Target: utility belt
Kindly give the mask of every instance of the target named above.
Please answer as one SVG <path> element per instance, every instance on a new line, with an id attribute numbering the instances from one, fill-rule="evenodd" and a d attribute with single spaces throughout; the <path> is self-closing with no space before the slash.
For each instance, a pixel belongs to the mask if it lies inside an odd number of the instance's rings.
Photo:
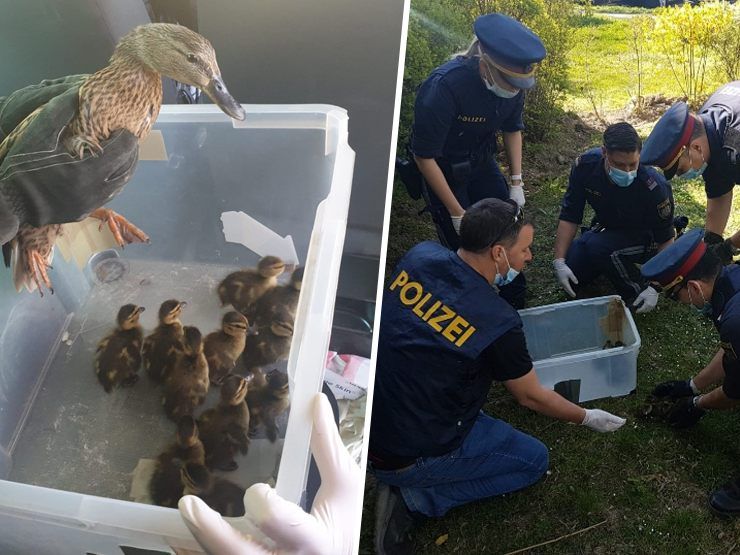
<path id="1" fill-rule="evenodd" d="M 390 471 L 399 470 L 410 466 L 415 463 L 416 458 L 404 457 L 399 457 L 386 454 L 380 455 L 374 452 L 370 451 L 368 453 L 368 461 L 374 469 L 384 471 Z"/>
<path id="2" fill-rule="evenodd" d="M 657 245 L 652 231 L 647 229 L 641 230 L 636 230 L 625 228 L 611 227 L 601 223 L 594 216 L 589 226 L 581 226 L 580 230 L 582 235 L 588 232 L 597 233 L 603 232 L 608 230 L 613 231 L 621 231 L 629 233 L 634 233 L 638 235 L 642 238 L 640 242 L 647 251 L 657 248 Z"/>

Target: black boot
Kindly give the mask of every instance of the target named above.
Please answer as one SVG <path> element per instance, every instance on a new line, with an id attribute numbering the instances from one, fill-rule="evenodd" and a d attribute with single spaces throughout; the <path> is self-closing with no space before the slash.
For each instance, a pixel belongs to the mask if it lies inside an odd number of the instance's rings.
<path id="1" fill-rule="evenodd" d="M 710 508 L 716 513 L 720 515 L 729 517 L 740 516 L 740 476 L 716 490 L 710 495 L 709 502 Z"/>
<path id="2" fill-rule="evenodd" d="M 419 520 L 408 509 L 398 488 L 378 481 L 377 486 L 376 522 L 375 535 L 375 549 L 377 555 L 409 555 L 413 553 L 413 546 L 410 536 L 412 530 Z"/>

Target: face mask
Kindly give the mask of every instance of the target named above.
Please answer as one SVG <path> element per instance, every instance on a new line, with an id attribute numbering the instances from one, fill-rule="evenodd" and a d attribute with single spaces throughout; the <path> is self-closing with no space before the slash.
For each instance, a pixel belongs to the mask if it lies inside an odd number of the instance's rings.
<path id="1" fill-rule="evenodd" d="M 509 266 L 506 276 L 502 277 L 498 272 L 498 266 L 497 269 L 497 273 L 494 279 L 494 284 L 499 287 L 505 286 L 510 283 L 518 276 L 520 272 L 512 268 L 509 262 L 505 250 L 504 255 L 508 266 Z"/>
<path id="2" fill-rule="evenodd" d="M 705 159 L 702 152 L 702 165 L 697 169 L 691 167 L 685 172 L 677 177 L 680 179 L 684 179 L 688 180 L 697 178 L 702 175 L 707 167 L 707 162 L 703 160 Z M 689 159 L 691 164 L 691 149 L 689 149 Z"/>
<path id="3" fill-rule="evenodd" d="M 495 81 L 492 76 L 490 70 L 486 64 L 486 69 L 491 77 L 490 82 L 485 76 L 483 79 L 484 83 L 488 90 L 495 94 L 496 96 L 507 99 L 512 98 L 519 94 L 520 90 L 518 89 L 511 91 L 499 86 Z"/>
<path id="4" fill-rule="evenodd" d="M 696 307 L 693 303 L 691 296 L 691 292 L 689 288 L 688 290 L 689 300 L 693 309 L 701 316 L 712 317 L 713 315 L 713 309 L 711 304 L 705 298 L 700 288 L 700 291 L 704 305 L 701 307 Z"/>
<path id="5" fill-rule="evenodd" d="M 628 172 L 610 166 L 608 174 L 610 178 L 617 186 L 626 188 L 626 187 L 630 186 L 636 177 L 637 173 L 637 170 Z"/>

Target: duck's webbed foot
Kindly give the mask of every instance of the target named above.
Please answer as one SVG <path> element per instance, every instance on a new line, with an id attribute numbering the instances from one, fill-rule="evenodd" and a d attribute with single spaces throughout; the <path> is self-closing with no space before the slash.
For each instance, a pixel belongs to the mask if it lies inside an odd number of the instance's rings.
<path id="1" fill-rule="evenodd" d="M 127 244 L 137 242 L 146 243 L 150 243 L 149 237 L 141 230 L 122 216 L 111 209 L 99 208 L 90 214 L 91 217 L 101 220 L 100 230 L 106 222 L 116 241 L 122 248 Z"/>
<path id="2" fill-rule="evenodd" d="M 42 298 L 43 294 L 42 282 L 53 295 L 54 291 L 47 272 L 47 268 L 51 268 L 48 262 L 48 254 L 45 256 L 37 250 L 32 248 L 26 248 L 24 254 L 26 265 L 25 269 L 28 274 L 36 285 Z"/>

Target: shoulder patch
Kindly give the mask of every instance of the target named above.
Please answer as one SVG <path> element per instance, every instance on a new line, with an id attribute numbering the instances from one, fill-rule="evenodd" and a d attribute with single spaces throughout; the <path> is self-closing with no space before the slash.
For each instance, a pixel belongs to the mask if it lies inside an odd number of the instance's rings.
<path id="1" fill-rule="evenodd" d="M 666 199 L 657 205 L 657 210 L 658 214 L 661 219 L 668 219 L 671 213 L 671 206 L 670 199 Z"/>
<path id="2" fill-rule="evenodd" d="M 652 191 L 657 185 L 657 182 L 654 177 L 650 176 L 644 183 L 648 190 Z"/>

